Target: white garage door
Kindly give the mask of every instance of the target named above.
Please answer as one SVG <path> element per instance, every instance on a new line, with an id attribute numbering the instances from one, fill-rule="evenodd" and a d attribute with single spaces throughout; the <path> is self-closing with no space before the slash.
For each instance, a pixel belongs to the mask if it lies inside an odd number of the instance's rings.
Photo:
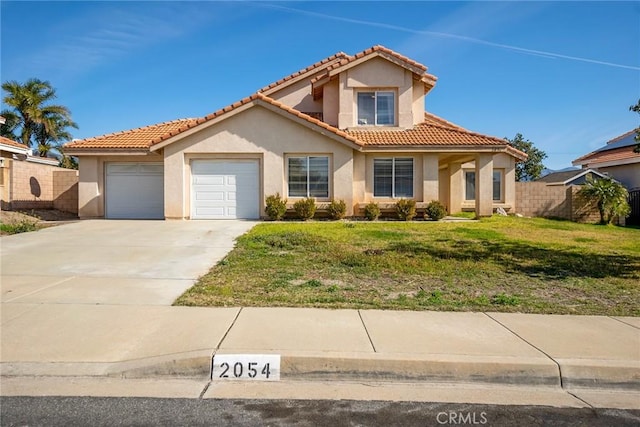
<path id="1" fill-rule="evenodd" d="M 108 163 L 106 169 L 105 206 L 105 217 L 115 219 L 164 219 L 164 203 L 163 164 L 159 163 Z"/>
<path id="2" fill-rule="evenodd" d="M 259 168 L 257 160 L 194 160 L 191 166 L 192 175 L 191 214 L 192 219 L 259 219 Z"/>

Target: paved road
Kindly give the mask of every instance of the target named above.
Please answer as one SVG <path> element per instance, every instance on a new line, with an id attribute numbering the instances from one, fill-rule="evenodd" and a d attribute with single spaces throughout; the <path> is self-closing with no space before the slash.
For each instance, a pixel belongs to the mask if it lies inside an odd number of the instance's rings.
<path id="1" fill-rule="evenodd" d="M 640 411 L 620 410 L 564 409 L 528 406 L 501 406 L 433 403 L 394 402 L 255 400 L 225 400 L 177 399 L 50 397 L 43 398 L 23 397 L 6 397 L 0 399 L 2 409 L 0 422 L 2 426 L 108 426 L 154 425 L 161 426 L 290 426 L 388 426 L 395 425 L 410 426 L 475 425 L 498 426 L 534 426 L 538 425 L 608 427 L 636 426 L 640 424 Z"/>

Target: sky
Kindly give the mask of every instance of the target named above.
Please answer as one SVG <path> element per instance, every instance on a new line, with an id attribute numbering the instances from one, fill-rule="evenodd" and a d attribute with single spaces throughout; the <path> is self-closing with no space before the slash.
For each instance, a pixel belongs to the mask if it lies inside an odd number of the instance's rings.
<path id="1" fill-rule="evenodd" d="M 489 1 L 333 2 L 217 1 L 37 2 L 1 0 L 0 5 L 0 80 L 23 82 L 32 77 L 50 81 L 57 91 L 57 103 L 67 106 L 80 127 L 71 134 L 80 139 L 180 118 L 204 116 L 251 94 L 266 85 L 337 52 L 354 54 L 379 43 L 427 66 L 428 72 L 439 77 L 435 88 L 426 96 L 426 110 L 471 130 L 493 136 L 513 138 L 518 132 L 548 154 L 544 165 L 554 170 L 571 166 L 571 161 L 601 146 L 609 140 L 640 125 L 640 115 L 628 111 L 640 98 L 640 2 L 589 2 Z"/>

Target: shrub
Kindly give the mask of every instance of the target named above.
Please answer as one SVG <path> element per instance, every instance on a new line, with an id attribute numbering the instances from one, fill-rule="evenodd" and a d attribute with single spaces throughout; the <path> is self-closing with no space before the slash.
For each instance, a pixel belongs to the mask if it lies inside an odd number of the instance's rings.
<path id="1" fill-rule="evenodd" d="M 446 216 L 447 212 L 444 205 L 438 201 L 432 201 L 425 207 L 425 218 L 429 218 L 435 221 L 438 221 Z"/>
<path id="2" fill-rule="evenodd" d="M 364 214 L 367 220 L 372 221 L 377 220 L 381 214 L 380 209 L 377 203 L 373 202 L 371 202 L 366 205 L 364 210 Z"/>
<path id="3" fill-rule="evenodd" d="M 304 221 L 311 219 L 315 215 L 316 207 L 314 198 L 305 198 L 298 201 L 294 203 L 294 209 L 298 218 Z"/>
<path id="4" fill-rule="evenodd" d="M 274 194 L 276 195 L 271 195 L 266 198 L 266 213 L 271 220 L 279 220 L 283 218 L 286 213 L 286 206 L 287 200 L 280 197 L 279 193 Z"/>
<path id="5" fill-rule="evenodd" d="M 342 200 L 332 200 L 328 207 L 328 212 L 331 219 L 335 220 L 339 220 L 345 217 L 346 211 L 346 203 Z"/>
<path id="6" fill-rule="evenodd" d="M 395 207 L 398 218 L 399 219 L 404 221 L 408 221 L 412 219 L 416 216 L 416 204 L 415 200 L 409 199 L 401 199 L 396 203 Z"/>

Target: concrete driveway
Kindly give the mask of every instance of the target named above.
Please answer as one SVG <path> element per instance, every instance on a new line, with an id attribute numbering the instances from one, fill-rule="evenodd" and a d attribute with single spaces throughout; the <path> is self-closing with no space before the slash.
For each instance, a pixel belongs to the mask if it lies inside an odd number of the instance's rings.
<path id="1" fill-rule="evenodd" d="M 2 237 L 0 241 L 1 251 L 1 303 L 45 304 L 170 305 L 173 301 L 233 248 L 235 238 L 252 228 L 256 223 L 249 221 L 131 221 L 87 220 L 30 233 Z"/>

